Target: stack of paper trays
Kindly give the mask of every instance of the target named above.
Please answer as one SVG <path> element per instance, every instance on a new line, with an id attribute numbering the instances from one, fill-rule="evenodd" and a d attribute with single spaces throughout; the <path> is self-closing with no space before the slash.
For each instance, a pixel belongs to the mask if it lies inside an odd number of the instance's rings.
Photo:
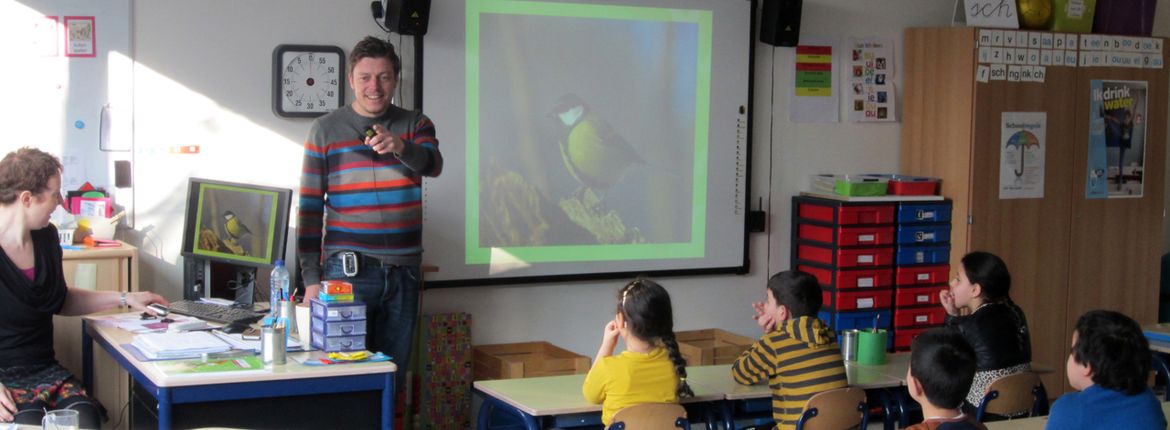
<path id="1" fill-rule="evenodd" d="M 195 332 L 163 333 L 140 334 L 135 336 L 132 345 L 140 350 L 147 359 L 173 359 L 198 357 L 205 353 L 215 353 L 228 351 L 232 348 L 219 338 L 205 331 Z"/>

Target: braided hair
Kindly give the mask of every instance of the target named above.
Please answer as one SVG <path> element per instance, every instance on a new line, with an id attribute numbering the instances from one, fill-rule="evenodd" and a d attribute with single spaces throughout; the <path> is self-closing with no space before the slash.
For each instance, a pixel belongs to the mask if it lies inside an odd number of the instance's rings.
<path id="1" fill-rule="evenodd" d="M 687 381 L 686 361 L 682 356 L 673 329 L 673 317 L 670 297 L 663 287 L 651 280 L 638 278 L 625 286 L 619 293 L 618 312 L 622 314 L 631 333 L 641 339 L 651 342 L 661 342 L 665 347 L 674 366 L 675 372 L 679 379 L 676 394 L 679 399 L 695 396 Z"/>

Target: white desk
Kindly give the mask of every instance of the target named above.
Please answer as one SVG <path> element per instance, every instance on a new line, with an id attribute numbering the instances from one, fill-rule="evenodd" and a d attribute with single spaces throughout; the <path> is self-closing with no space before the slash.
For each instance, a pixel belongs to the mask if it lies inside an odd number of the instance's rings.
<path id="1" fill-rule="evenodd" d="M 139 361 L 122 346 L 130 343 L 134 335 L 118 328 L 98 317 L 86 317 L 85 322 L 84 356 L 87 369 L 92 363 L 92 339 L 102 346 L 143 387 L 158 401 L 159 429 L 171 429 L 173 407 L 180 404 L 201 402 L 371 391 L 381 391 L 381 428 L 392 428 L 395 364 L 391 362 L 361 363 L 331 366 L 305 366 L 293 359 L 309 353 L 290 353 L 288 363 L 262 372 L 233 372 L 202 374 L 198 376 L 169 374 L 155 363 Z"/>
<path id="2" fill-rule="evenodd" d="M 1003 421 L 989 422 L 984 424 L 990 430 L 1044 430 L 1048 420 L 1048 416 L 1041 416 L 1039 417 L 1034 417 Z M 1170 402 L 1162 403 L 1162 409 L 1165 416 L 1170 416 Z"/>

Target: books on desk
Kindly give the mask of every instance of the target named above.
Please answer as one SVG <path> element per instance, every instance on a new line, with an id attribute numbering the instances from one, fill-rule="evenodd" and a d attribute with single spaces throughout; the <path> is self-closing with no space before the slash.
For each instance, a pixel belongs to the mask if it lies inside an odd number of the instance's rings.
<path id="1" fill-rule="evenodd" d="M 198 331 L 194 332 L 137 334 L 131 344 L 141 352 L 149 360 L 192 358 L 200 357 L 204 353 L 215 353 L 229 351 L 232 346 L 206 331 Z"/>

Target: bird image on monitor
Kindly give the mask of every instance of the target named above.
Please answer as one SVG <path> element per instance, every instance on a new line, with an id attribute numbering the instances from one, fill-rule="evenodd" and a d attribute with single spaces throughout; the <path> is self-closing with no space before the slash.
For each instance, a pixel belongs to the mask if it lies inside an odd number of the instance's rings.
<path id="1" fill-rule="evenodd" d="M 563 162 L 567 170 L 582 186 L 576 194 L 583 192 L 586 187 L 601 195 L 615 185 L 628 167 L 633 164 L 644 164 L 643 160 L 624 138 L 620 135 L 576 94 L 567 94 L 560 97 L 556 103 L 553 111 L 558 127 L 562 129 L 562 137 L 559 143 Z"/>
<path id="2" fill-rule="evenodd" d="M 240 244 L 241 240 L 246 236 L 252 234 L 247 226 L 241 222 L 234 212 L 230 211 L 226 211 L 222 214 L 223 228 L 228 237 L 224 238 L 223 242 L 232 252 L 238 255 L 246 255 L 246 251 Z"/>

